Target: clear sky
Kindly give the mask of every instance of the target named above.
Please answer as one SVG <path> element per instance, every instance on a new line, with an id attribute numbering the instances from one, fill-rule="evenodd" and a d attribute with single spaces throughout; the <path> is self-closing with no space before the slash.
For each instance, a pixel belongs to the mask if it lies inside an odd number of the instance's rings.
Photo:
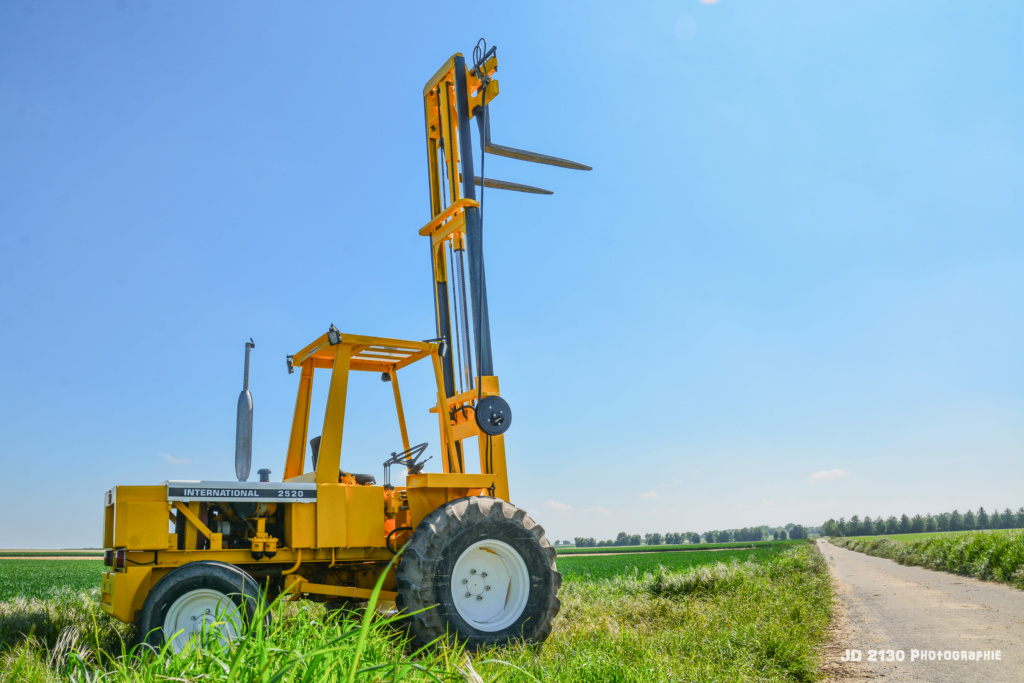
<path id="1" fill-rule="evenodd" d="M 515 416 L 507 440 L 512 496 L 557 538 L 820 522 L 831 516 L 908 514 L 1024 505 L 1024 10 L 1013 2 L 813 2 L 489 3 L 54 2 L 14 0 L 0 4 L 0 458 L 3 474 L 0 547 L 99 546 L 104 491 L 116 484 L 156 484 L 168 479 L 232 479 L 235 407 L 242 376 L 243 342 L 253 336 L 254 464 L 281 476 L 298 375 L 287 375 L 283 360 L 335 324 L 343 331 L 415 339 L 435 337 L 427 246 L 415 232 L 429 217 L 421 96 L 422 83 L 456 50 L 469 54 L 481 35 L 499 48 L 501 94 L 491 109 L 494 141 L 590 163 L 586 174 L 489 157 L 487 175 L 554 188 L 551 198 L 488 191 L 485 231 L 495 368 Z M 400 442 L 388 385 L 364 376 L 351 386 L 343 458 L 351 470 L 375 473 Z M 438 445 L 428 375 L 412 373 L 403 382 L 412 439 Z"/>

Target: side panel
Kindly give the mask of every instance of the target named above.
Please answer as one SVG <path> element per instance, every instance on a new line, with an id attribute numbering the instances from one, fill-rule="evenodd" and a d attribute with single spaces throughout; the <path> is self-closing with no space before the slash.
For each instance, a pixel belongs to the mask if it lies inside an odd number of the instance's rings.
<path id="1" fill-rule="evenodd" d="M 348 507 L 347 514 L 347 541 L 349 547 L 381 547 L 385 545 L 385 507 L 383 487 L 369 486 L 348 486 L 346 491 Z"/>
<path id="2" fill-rule="evenodd" d="M 125 502 L 145 502 L 166 501 L 166 485 L 157 485 L 155 486 L 117 486 L 114 490 L 114 502 L 118 503 Z"/>
<path id="3" fill-rule="evenodd" d="M 342 484 L 318 484 L 318 501 L 316 507 L 316 545 L 321 548 L 338 547 L 347 547 L 347 511 L 346 486 Z"/>
<path id="4" fill-rule="evenodd" d="M 117 502 L 115 510 L 115 530 L 113 547 L 124 547 L 130 550 L 156 550 L 166 549 L 168 545 L 168 504 L 164 502 Z"/>
<path id="5" fill-rule="evenodd" d="M 285 547 L 292 548 L 310 548 L 317 545 L 317 525 L 316 514 L 317 506 L 297 504 L 286 504 L 285 511 L 285 529 L 283 542 Z"/>
<path id="6" fill-rule="evenodd" d="M 108 539 L 105 529 L 104 540 L 112 541 L 105 547 L 123 547 L 133 550 L 167 549 L 168 545 L 168 505 L 165 486 L 119 486 L 112 490 L 113 514 L 112 536 Z"/>
<path id="7" fill-rule="evenodd" d="M 317 548 L 352 548 L 383 547 L 385 539 L 385 505 L 383 487 L 336 484 L 319 484 L 318 489 L 318 502 L 316 508 L 315 534 Z M 293 510 L 291 514 L 296 515 L 297 511 Z M 296 530 L 297 524 L 291 527 Z"/>

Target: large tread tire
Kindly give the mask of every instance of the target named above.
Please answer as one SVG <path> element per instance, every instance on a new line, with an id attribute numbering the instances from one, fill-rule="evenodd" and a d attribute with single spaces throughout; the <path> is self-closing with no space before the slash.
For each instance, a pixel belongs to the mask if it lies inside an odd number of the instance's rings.
<path id="1" fill-rule="evenodd" d="M 435 510 L 421 522 L 405 547 L 397 571 L 397 608 L 409 615 L 408 628 L 415 647 L 421 647 L 437 640 L 444 642 L 454 639 L 471 649 L 509 644 L 518 641 L 541 643 L 548 637 L 561 604 L 557 596 L 562 580 L 555 563 L 556 552 L 546 539 L 543 528 L 535 523 L 525 511 L 499 499 L 487 497 L 468 497 L 453 501 Z M 451 580 L 455 564 L 470 545 L 485 540 L 496 540 L 507 544 L 517 551 L 525 563 L 529 576 L 529 594 L 522 612 L 513 624 L 499 631 L 485 631 L 470 625 L 459 613 L 452 594 Z"/>
<path id="2" fill-rule="evenodd" d="M 164 623 L 167 612 L 171 605 L 184 594 L 197 589 L 211 589 L 227 595 L 243 612 L 245 624 L 250 626 L 263 602 L 263 595 L 259 585 L 249 574 L 240 568 L 226 563 L 211 561 L 196 561 L 178 567 L 161 578 L 148 595 L 136 621 L 139 643 L 158 650 L 165 644 Z"/>

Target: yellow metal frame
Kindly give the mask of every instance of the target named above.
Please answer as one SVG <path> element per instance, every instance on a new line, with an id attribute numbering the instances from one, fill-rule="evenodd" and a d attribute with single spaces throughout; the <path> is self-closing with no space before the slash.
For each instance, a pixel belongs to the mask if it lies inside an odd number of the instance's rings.
<path id="1" fill-rule="evenodd" d="M 429 357 L 434 371 L 437 401 L 430 411 L 438 415 L 442 469 L 444 474 L 465 474 L 465 467 L 456 454 L 455 444 L 481 434 L 472 417 L 472 402 L 480 396 L 499 395 L 497 377 L 478 378 L 483 390 L 468 391 L 449 398 L 445 396 L 438 343 L 422 342 L 339 333 L 340 341 L 332 346 L 326 333 L 291 357 L 293 365 L 302 368 L 283 480 L 288 481 L 304 475 L 306 445 L 308 437 L 310 403 L 315 369 L 332 370 L 315 477 L 317 484 L 338 483 L 338 473 L 342 465 L 341 454 L 349 373 L 354 370 L 387 374 L 392 384 L 397 417 L 403 448 L 409 448 L 409 441 L 397 370 Z M 491 437 L 492 466 L 488 468 L 484 453 L 484 438 L 479 438 L 481 473 L 492 477 L 494 496 L 507 500 L 508 492 L 503 436 Z M 442 220 L 435 220 L 436 227 L 443 229 Z"/>
<path id="2" fill-rule="evenodd" d="M 283 480 L 316 482 L 316 503 L 283 502 L 284 538 L 268 535 L 262 517 L 250 548 L 223 548 L 224 538 L 203 521 L 200 502 L 169 502 L 166 486 L 118 486 L 106 494 L 104 547 L 126 549 L 127 566 L 104 573 L 101 585 L 101 609 L 124 621 L 132 621 L 155 583 L 174 568 L 199 560 L 212 560 L 237 565 L 287 564 L 291 568 L 280 571 L 286 592 L 348 598 L 368 598 L 367 576 L 350 586 L 319 584 L 302 575 L 324 568 L 352 567 L 379 573 L 393 556 L 384 539 L 404 528 L 415 528 L 424 517 L 451 500 L 471 495 L 490 495 L 508 501 L 509 495 L 503 436 L 484 437 L 475 423 L 472 403 L 481 396 L 500 395 L 497 376 L 475 377 L 478 388 L 451 396 L 446 395 L 439 344 L 342 333 L 333 345 L 325 333 L 290 358 L 291 365 L 300 370 L 292 428 L 288 442 Z M 403 449 L 411 446 L 397 372 L 415 362 L 430 359 L 437 387 L 431 411 L 438 417 L 442 471 L 408 475 L 405 487 L 362 486 L 341 470 L 343 437 L 349 378 L 351 371 L 384 373 L 390 379 Z M 430 238 L 437 282 L 447 281 L 446 241 L 461 250 L 466 242 L 466 210 L 480 207 L 475 200 L 463 198 L 460 156 L 459 131 L 455 86 L 456 53 L 429 80 L 423 90 L 427 132 L 431 209 L 431 219 L 418 233 Z M 316 370 L 332 370 L 316 469 L 306 474 L 305 463 L 313 382 Z M 499 95 L 497 79 L 489 79 L 486 86 L 467 69 L 465 80 L 470 113 Z M 463 442 L 477 436 L 480 473 L 466 472 Z M 168 531 L 168 522 L 185 521 L 184 539 Z M 386 601 L 396 597 L 393 575 L 380 596 Z M 498 61 L 492 57 L 484 65 L 489 76 L 495 73 Z"/>

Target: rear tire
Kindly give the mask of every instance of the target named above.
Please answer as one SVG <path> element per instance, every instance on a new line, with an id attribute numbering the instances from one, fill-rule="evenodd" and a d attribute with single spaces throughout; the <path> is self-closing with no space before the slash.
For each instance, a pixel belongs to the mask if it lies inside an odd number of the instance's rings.
<path id="1" fill-rule="evenodd" d="M 515 641 L 540 643 L 550 635 L 552 622 L 561 607 L 557 595 L 562 579 L 555 566 L 555 551 L 548 542 L 543 531 L 524 511 L 506 502 L 491 497 L 470 497 L 453 501 L 437 509 L 422 521 L 406 546 L 397 570 L 397 608 L 408 613 L 426 610 L 409 617 L 409 630 L 415 646 L 420 647 L 438 639 L 453 638 L 471 648 L 505 645 Z"/>
<path id="2" fill-rule="evenodd" d="M 200 640 L 205 632 L 207 639 L 213 637 L 226 641 L 236 638 L 251 624 L 263 599 L 260 588 L 253 578 L 240 568 L 225 563 L 210 561 L 197 561 L 176 568 L 161 578 L 147 596 L 137 622 L 139 642 L 159 650 L 169 638 L 172 651 L 179 652 L 186 648 L 194 635 Z"/>

